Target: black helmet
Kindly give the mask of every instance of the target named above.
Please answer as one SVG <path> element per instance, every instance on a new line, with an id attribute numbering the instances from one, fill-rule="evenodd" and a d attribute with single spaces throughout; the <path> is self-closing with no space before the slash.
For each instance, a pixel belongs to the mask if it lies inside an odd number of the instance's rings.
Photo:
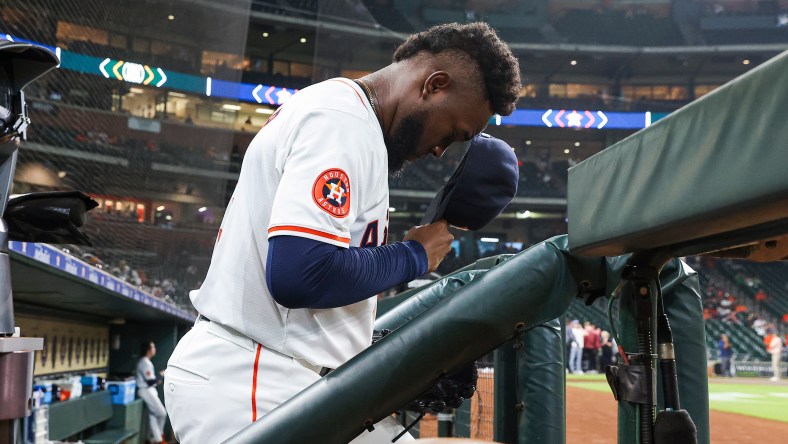
<path id="1" fill-rule="evenodd" d="M 6 76 L 3 80 L 2 85 L 11 87 L 18 91 L 21 90 L 31 82 L 38 78 L 57 66 L 59 63 L 57 56 L 49 50 L 43 47 L 26 43 L 19 43 L 6 40 L 0 40 L 0 69 Z"/>
<path id="2" fill-rule="evenodd" d="M 24 131 L 27 124 L 26 115 L 24 107 L 24 97 L 21 91 L 30 83 L 57 66 L 59 62 L 57 56 L 48 49 L 35 45 L 4 40 L 0 40 L 0 143 L 10 140 L 20 134 L 24 137 Z"/>

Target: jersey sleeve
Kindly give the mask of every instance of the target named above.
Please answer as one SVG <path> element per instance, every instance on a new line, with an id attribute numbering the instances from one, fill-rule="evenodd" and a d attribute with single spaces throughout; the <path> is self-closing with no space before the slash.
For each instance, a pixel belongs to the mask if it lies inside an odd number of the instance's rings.
<path id="1" fill-rule="evenodd" d="M 152 363 L 150 362 L 146 362 L 146 364 L 144 368 L 144 378 L 147 380 L 156 379 L 155 371 Z"/>
<path id="2" fill-rule="evenodd" d="M 287 235 L 312 239 L 343 247 L 350 246 L 350 228 L 362 207 L 358 190 L 364 186 L 363 170 L 359 166 L 359 159 L 372 148 L 367 123 L 362 119 L 338 110 L 322 109 L 310 112 L 297 125 L 283 147 L 283 153 L 277 156 L 277 169 L 282 175 L 274 199 L 268 231 L 268 237 Z"/>

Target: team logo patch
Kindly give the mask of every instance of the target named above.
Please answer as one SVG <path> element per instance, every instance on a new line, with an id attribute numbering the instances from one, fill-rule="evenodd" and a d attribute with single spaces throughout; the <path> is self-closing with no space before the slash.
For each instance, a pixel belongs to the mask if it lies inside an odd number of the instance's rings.
<path id="1" fill-rule="evenodd" d="M 329 169 L 320 174 L 316 180 L 313 187 L 313 200 L 320 208 L 335 217 L 340 218 L 346 217 L 349 211 L 350 205 L 350 196 L 351 192 L 349 179 L 346 173 L 340 169 Z"/>

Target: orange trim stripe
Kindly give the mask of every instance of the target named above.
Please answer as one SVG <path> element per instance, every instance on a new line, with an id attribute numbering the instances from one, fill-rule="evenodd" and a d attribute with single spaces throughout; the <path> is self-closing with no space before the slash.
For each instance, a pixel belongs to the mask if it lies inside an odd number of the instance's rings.
<path id="1" fill-rule="evenodd" d="M 335 81 L 343 84 L 351 88 L 355 92 L 362 104 L 366 109 L 366 103 L 359 94 L 357 90 L 347 83 L 341 80 L 335 79 L 328 79 L 331 81 Z"/>
<path id="2" fill-rule="evenodd" d="M 252 385 L 251 402 L 252 406 L 252 422 L 255 422 L 257 418 L 256 393 L 257 383 L 258 368 L 258 364 L 261 352 L 261 344 L 257 344 L 257 348 L 256 355 L 254 363 L 253 378 Z"/>
<path id="3" fill-rule="evenodd" d="M 350 238 L 346 238 L 334 235 L 313 229 L 296 226 L 277 226 L 269 229 L 268 232 L 270 234 L 274 232 L 281 231 L 293 231 L 305 233 L 314 235 L 329 239 L 346 243 L 350 243 Z"/>

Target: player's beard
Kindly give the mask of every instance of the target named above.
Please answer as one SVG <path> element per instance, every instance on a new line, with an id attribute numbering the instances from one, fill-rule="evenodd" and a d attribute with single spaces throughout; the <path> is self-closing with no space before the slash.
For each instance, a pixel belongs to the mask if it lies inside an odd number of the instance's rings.
<path id="1" fill-rule="evenodd" d="M 421 139 L 424 131 L 424 122 L 428 113 L 423 110 L 421 111 L 414 111 L 403 118 L 398 127 L 394 130 L 390 136 L 385 137 L 385 143 L 388 154 L 388 167 L 390 175 L 397 177 L 401 175 L 403 169 L 407 161 L 416 157 L 418 153 L 418 143 Z"/>

